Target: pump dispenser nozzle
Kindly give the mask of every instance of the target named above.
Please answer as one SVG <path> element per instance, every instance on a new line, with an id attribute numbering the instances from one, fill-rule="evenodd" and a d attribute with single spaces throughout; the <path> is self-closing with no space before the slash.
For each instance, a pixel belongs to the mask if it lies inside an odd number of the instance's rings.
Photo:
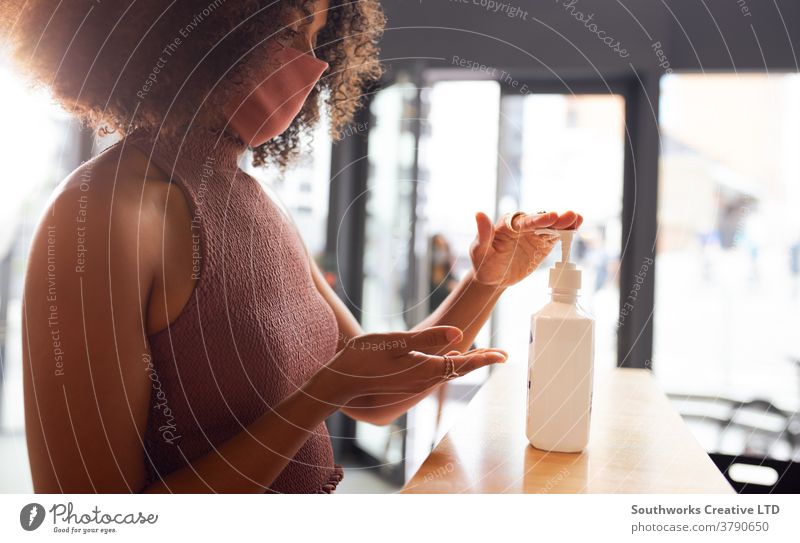
<path id="1" fill-rule="evenodd" d="M 562 253 L 561 262 L 569 264 L 571 253 L 572 240 L 577 231 L 575 230 L 536 229 L 533 233 L 540 235 L 546 235 L 559 237 L 561 242 L 561 247 Z"/>
<path id="2" fill-rule="evenodd" d="M 576 295 L 581 286 L 581 272 L 572 261 L 570 263 L 572 242 L 577 230 L 536 229 L 534 233 L 544 235 L 559 236 L 561 243 L 561 261 L 555 263 L 554 267 L 550 271 L 549 287 L 556 293 Z"/>

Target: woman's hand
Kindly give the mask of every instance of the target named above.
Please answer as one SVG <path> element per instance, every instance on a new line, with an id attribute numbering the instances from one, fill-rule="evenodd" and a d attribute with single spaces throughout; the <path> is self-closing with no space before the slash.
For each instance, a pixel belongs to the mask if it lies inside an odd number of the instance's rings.
<path id="1" fill-rule="evenodd" d="M 571 211 L 561 214 L 552 212 L 529 215 L 522 213 L 504 215 L 495 225 L 485 213 L 476 213 L 478 234 L 470 249 L 470 254 L 473 265 L 475 280 L 480 283 L 493 286 L 506 287 L 517 283 L 535 270 L 554 247 L 558 239 L 552 236 L 534 234 L 534 230 L 543 228 L 556 229 L 577 229 L 583 222 L 582 216 Z"/>
<path id="2" fill-rule="evenodd" d="M 454 377 L 451 373 L 448 379 L 448 371 L 452 371 L 461 376 L 483 366 L 506 361 L 508 355 L 500 349 L 480 349 L 461 353 L 451 348 L 462 339 L 462 333 L 458 328 L 450 326 L 436 326 L 416 331 L 362 335 L 347 341 L 345 347 L 316 375 L 324 376 L 333 400 L 343 406 L 356 397 L 380 393 L 421 393 Z M 444 354 L 453 363 L 449 366 Z"/>

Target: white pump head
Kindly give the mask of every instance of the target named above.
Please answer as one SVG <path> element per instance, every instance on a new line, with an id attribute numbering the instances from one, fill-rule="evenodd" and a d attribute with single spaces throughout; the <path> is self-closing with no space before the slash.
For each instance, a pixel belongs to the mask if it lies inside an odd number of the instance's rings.
<path id="1" fill-rule="evenodd" d="M 577 231 L 571 230 L 537 229 L 534 233 L 555 236 L 559 236 L 561 243 L 561 261 L 555 263 L 554 267 L 550 269 L 549 284 L 554 293 L 558 293 L 575 295 L 581 286 L 581 272 L 572 261 L 570 263 L 572 241 Z"/>

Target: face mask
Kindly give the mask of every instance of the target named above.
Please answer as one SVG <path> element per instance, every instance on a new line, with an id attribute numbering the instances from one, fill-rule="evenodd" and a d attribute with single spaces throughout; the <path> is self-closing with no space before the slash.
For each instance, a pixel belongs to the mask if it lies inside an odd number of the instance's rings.
<path id="1" fill-rule="evenodd" d="M 328 68 L 328 64 L 310 54 L 276 43 L 269 45 L 270 63 L 274 67 L 255 88 L 247 89 L 243 97 L 233 99 L 224 109 L 231 126 L 245 143 L 252 147 L 259 146 L 285 131 L 300 112 L 308 96 L 319 80 L 323 72 Z"/>

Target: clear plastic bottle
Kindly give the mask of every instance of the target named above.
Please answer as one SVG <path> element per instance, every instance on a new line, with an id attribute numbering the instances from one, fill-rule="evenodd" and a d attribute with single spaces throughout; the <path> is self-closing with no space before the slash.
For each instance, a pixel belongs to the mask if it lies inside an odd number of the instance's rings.
<path id="1" fill-rule="evenodd" d="M 581 284 L 581 272 L 570 260 L 571 246 L 575 230 L 541 230 L 537 233 L 558 235 L 561 241 L 562 257 L 550 270 L 549 285 L 551 289 L 551 301 L 532 316 L 529 352 L 527 417 L 526 434 L 532 446 L 542 450 L 560 452 L 579 452 L 588 447 L 593 384 L 594 339 L 594 319 L 576 302 Z"/>

